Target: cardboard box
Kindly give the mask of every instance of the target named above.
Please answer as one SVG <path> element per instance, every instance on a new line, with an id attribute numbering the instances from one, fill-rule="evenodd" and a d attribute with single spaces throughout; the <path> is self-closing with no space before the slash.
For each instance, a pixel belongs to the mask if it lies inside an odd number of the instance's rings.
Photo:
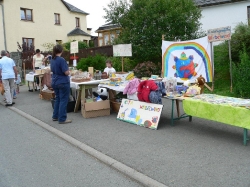
<path id="1" fill-rule="evenodd" d="M 37 75 L 42 74 L 42 69 L 36 69 L 35 72 L 35 74 L 39 74 Z"/>
<path id="2" fill-rule="evenodd" d="M 104 116 L 110 115 L 110 101 L 108 100 L 104 100 L 106 101 L 93 102 L 89 103 L 85 103 L 82 101 L 81 111 L 84 118 L 91 118 L 95 117 Z"/>

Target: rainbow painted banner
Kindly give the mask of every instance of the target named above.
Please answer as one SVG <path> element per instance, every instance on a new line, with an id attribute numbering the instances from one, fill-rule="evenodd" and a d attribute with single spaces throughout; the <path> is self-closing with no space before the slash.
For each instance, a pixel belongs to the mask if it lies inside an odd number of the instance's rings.
<path id="1" fill-rule="evenodd" d="M 183 82 L 190 79 L 190 82 L 194 82 L 197 77 L 201 75 L 206 79 L 206 82 L 212 82 L 213 76 L 213 65 L 211 59 L 211 50 L 210 45 L 211 45 L 208 41 L 207 36 L 199 39 L 189 41 L 177 42 L 162 41 L 162 68 L 164 77 L 176 77 L 178 82 Z"/>

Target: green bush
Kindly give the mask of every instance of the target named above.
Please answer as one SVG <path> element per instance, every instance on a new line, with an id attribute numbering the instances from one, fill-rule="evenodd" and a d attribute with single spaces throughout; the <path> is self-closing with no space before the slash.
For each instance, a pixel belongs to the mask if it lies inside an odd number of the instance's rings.
<path id="1" fill-rule="evenodd" d="M 159 62 L 158 64 L 148 61 L 149 62 L 145 62 L 138 64 L 137 65 L 134 69 L 133 71 L 134 71 L 135 76 L 139 78 L 144 77 L 150 77 L 152 75 L 159 75 L 160 77 L 161 73 L 161 65 Z"/>
<path id="2" fill-rule="evenodd" d="M 132 71 L 135 67 L 138 64 L 133 60 L 132 60 L 129 58 L 124 58 L 124 72 Z M 121 72 L 122 70 L 122 58 L 120 57 L 110 57 L 112 58 L 108 58 L 112 61 L 113 66 L 116 71 L 117 72 Z"/>
<path id="3" fill-rule="evenodd" d="M 105 62 L 107 58 L 104 56 L 98 54 L 94 56 L 90 56 L 86 58 L 81 58 L 78 63 L 77 65 L 77 69 L 82 69 L 84 71 L 88 71 L 88 67 L 94 67 L 95 70 L 99 70 L 103 71 L 106 66 Z"/>
<path id="4" fill-rule="evenodd" d="M 82 41 L 78 41 L 78 49 L 85 49 L 90 47 L 86 44 L 86 43 Z M 68 51 L 70 51 L 70 43 L 73 41 L 69 41 L 63 44 L 61 45 Z"/>
<path id="5" fill-rule="evenodd" d="M 241 63 L 234 63 L 233 66 L 233 88 L 236 95 L 236 96 L 245 98 L 249 98 L 250 96 L 250 60 L 249 56 L 246 51 L 246 47 L 245 46 L 242 52 L 241 51 L 239 57 L 241 61 L 239 62 Z"/>

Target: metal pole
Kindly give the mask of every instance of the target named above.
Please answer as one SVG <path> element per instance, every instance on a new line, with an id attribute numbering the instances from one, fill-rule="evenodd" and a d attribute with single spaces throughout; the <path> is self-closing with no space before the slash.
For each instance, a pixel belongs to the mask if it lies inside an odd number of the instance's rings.
<path id="1" fill-rule="evenodd" d="M 210 45 L 211 50 L 211 54 L 212 68 L 212 72 L 213 70 L 212 75 L 212 92 L 214 89 L 214 61 L 213 48 L 213 42 L 211 42 Z"/>
<path id="2" fill-rule="evenodd" d="M 229 49 L 229 53 L 230 67 L 230 77 L 231 81 L 230 79 L 231 83 L 230 89 L 231 93 L 233 89 L 233 82 L 232 69 L 232 64 L 231 51 L 231 42 L 230 41 L 232 40 L 228 40 Z"/>
<path id="3" fill-rule="evenodd" d="M 2 17 L 3 27 L 4 41 L 5 50 L 7 50 L 6 36 L 5 28 L 5 24 L 4 13 L 4 7 L 2 3 L 0 3 L 0 4 L 2 7 Z"/>

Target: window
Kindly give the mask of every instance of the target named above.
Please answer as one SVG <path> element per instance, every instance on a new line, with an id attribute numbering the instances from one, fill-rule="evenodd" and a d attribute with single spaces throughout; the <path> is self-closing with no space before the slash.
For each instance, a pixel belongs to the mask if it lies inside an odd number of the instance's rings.
<path id="1" fill-rule="evenodd" d="M 62 40 L 56 40 L 56 44 L 62 44 Z"/>
<path id="2" fill-rule="evenodd" d="M 76 16 L 76 27 L 80 27 L 80 18 L 77 18 Z"/>
<path id="3" fill-rule="evenodd" d="M 24 51 L 34 50 L 34 38 L 24 38 L 21 40 L 23 40 L 22 49 L 23 47 Z"/>
<path id="4" fill-rule="evenodd" d="M 88 44 L 88 40 L 83 40 L 84 43 Z"/>
<path id="5" fill-rule="evenodd" d="M 99 42 L 99 46 L 103 46 L 103 39 L 100 39 Z"/>
<path id="6" fill-rule="evenodd" d="M 250 24 L 250 6 L 248 6 L 247 9 L 247 14 L 248 20 L 248 24 Z"/>
<path id="7" fill-rule="evenodd" d="M 108 45 L 110 41 L 109 40 L 109 36 L 110 35 L 106 34 L 104 36 L 104 45 Z"/>
<path id="8" fill-rule="evenodd" d="M 31 9 L 21 8 L 20 10 L 21 16 L 21 20 L 33 21 L 32 10 Z"/>
<path id="9" fill-rule="evenodd" d="M 110 36 L 110 42 L 113 43 L 115 38 L 115 34 L 113 32 Z"/>
<path id="10" fill-rule="evenodd" d="M 102 33 L 99 33 L 99 37 L 102 37 L 103 36 Z"/>
<path id="11" fill-rule="evenodd" d="M 60 25 L 60 14 L 56 13 L 54 15 L 55 19 L 55 23 L 56 25 Z"/>

